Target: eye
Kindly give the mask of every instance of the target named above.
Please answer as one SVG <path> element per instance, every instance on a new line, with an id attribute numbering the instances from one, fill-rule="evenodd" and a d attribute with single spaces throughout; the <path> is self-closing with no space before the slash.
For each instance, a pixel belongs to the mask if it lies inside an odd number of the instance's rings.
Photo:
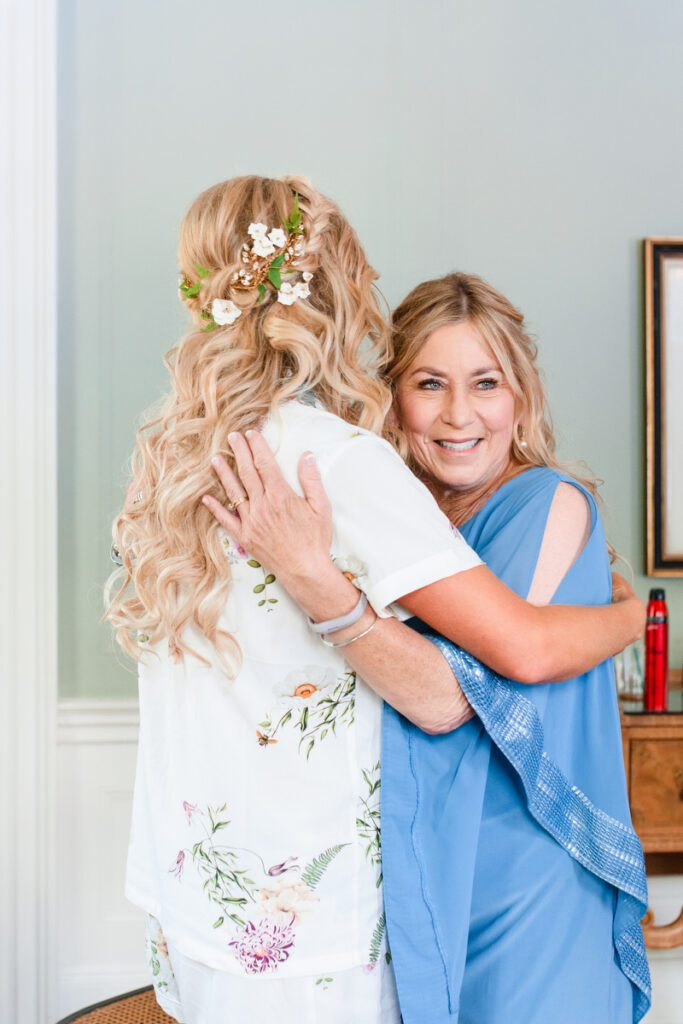
<path id="1" fill-rule="evenodd" d="M 495 389 L 499 385 L 499 381 L 494 378 L 485 378 L 476 382 L 476 386 L 478 390 L 487 391 Z"/>
<path id="2" fill-rule="evenodd" d="M 442 382 L 436 379 L 432 378 L 428 378 L 418 382 L 418 388 L 422 390 L 433 391 L 437 390 L 442 387 Z"/>

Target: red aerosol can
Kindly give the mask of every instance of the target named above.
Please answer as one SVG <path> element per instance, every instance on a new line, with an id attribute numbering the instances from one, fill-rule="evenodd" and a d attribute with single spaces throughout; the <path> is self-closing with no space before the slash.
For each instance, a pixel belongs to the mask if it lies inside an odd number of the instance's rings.
<path id="1" fill-rule="evenodd" d="M 664 589 L 656 588 L 650 591 L 647 613 L 647 621 L 645 639 L 644 711 L 666 712 L 668 700 L 668 613 Z"/>

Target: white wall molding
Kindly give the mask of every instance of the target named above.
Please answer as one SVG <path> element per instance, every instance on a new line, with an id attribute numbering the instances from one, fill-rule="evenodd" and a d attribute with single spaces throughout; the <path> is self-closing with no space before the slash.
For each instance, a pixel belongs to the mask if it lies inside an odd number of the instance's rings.
<path id="1" fill-rule="evenodd" d="M 64 744 L 137 743 L 139 723 L 138 702 L 134 700 L 120 701 L 107 701 L 72 699 L 63 699 L 59 701 L 57 712 L 57 742 L 60 746 Z"/>
<path id="2" fill-rule="evenodd" d="M 3 485 L 0 519 L 2 543 L 3 584 L 0 590 L 0 658 L 3 710 L 0 720 L 0 763 L 4 792 L 3 839 L 0 848 L 0 1001 L 3 1020 L 27 1024 L 45 1024 L 53 1019 L 55 1003 L 55 871 L 54 867 L 55 783 L 55 716 L 57 685 L 56 632 L 56 98 L 56 0 L 4 0 L 0 8 L 0 256 L 0 474 Z"/>
<path id="3" fill-rule="evenodd" d="M 58 988 L 58 1018 L 89 1004 L 150 983 L 144 952 L 144 914 L 124 898 L 124 882 L 137 753 L 138 713 L 136 701 L 69 700 L 59 701 L 57 719 L 57 794 L 58 820 L 54 853 L 59 875 L 57 952 Z"/>

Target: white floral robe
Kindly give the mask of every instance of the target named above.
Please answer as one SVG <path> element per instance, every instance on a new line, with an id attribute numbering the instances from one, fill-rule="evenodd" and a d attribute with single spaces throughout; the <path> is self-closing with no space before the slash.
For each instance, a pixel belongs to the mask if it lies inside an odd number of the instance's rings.
<path id="1" fill-rule="evenodd" d="M 268 1000 L 279 1008 L 279 1021 L 306 1024 L 316 1021 L 394 1024 L 398 1017 L 384 932 L 379 815 L 381 700 L 348 668 L 340 652 L 324 646 L 271 572 L 225 536 L 224 546 L 234 579 L 221 624 L 238 639 L 244 660 L 236 680 L 227 681 L 205 639 L 190 628 L 186 640 L 208 660 L 174 657 L 165 643 L 146 654 L 140 673 L 140 742 L 127 876 L 127 896 L 153 917 L 171 954 L 219 974 L 223 1020 L 241 1022 L 250 1008 L 255 1021 Z M 405 594 L 480 562 L 387 443 L 316 407 L 290 401 L 267 425 L 266 436 L 288 481 L 298 489 L 297 464 L 302 451 L 313 450 L 334 512 L 333 558 L 363 589 L 379 614 L 405 613 L 392 603 Z M 169 1012 L 191 1024 L 212 1018 L 182 1005 L 182 984 L 178 1003 L 164 1003 L 164 988 L 156 991 Z M 349 1005 L 355 991 L 362 991 L 357 1012 Z"/>

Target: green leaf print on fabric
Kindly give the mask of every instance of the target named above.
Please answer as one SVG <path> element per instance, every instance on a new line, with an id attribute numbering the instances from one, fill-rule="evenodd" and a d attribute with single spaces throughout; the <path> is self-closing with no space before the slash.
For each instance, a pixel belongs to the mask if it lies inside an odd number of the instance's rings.
<path id="1" fill-rule="evenodd" d="M 370 770 L 362 769 L 362 776 L 366 793 L 359 795 L 359 809 L 356 823 L 359 840 L 363 843 L 366 860 L 377 871 L 376 888 L 381 888 L 383 879 L 382 870 L 380 813 L 380 791 L 381 781 L 379 761 Z M 375 965 L 379 960 L 386 933 L 385 915 L 382 913 L 375 926 L 370 942 L 368 967 Z M 391 960 L 391 954 L 387 949 L 384 954 L 387 965 Z"/>
<path id="2" fill-rule="evenodd" d="M 257 560 L 253 558 L 248 558 L 246 564 L 252 568 L 261 570 L 263 581 L 257 584 L 253 588 L 253 593 L 257 595 L 261 595 L 257 605 L 260 607 L 270 606 L 265 609 L 269 612 L 273 610 L 272 606 L 278 603 L 278 599 L 271 596 L 268 590 L 269 586 L 276 582 L 276 578 L 274 574 L 268 573 Z"/>
<path id="3" fill-rule="evenodd" d="M 350 727 L 354 721 L 356 674 L 349 669 L 336 679 L 329 668 L 322 666 L 307 666 L 302 669 L 289 673 L 279 688 L 279 707 L 283 710 L 278 718 L 277 711 L 272 711 L 259 723 L 260 729 L 256 731 L 259 744 L 264 747 L 277 742 L 276 734 L 286 726 L 300 734 L 298 749 L 308 759 L 315 747 L 321 743 L 331 734 L 336 737 L 337 725 Z"/>
<path id="4" fill-rule="evenodd" d="M 154 987 L 158 990 L 170 989 L 171 985 L 175 986 L 175 979 L 168 955 L 168 947 L 165 936 L 157 919 L 147 915 L 145 938 L 148 962 L 154 981 Z"/>
<path id="5" fill-rule="evenodd" d="M 294 949 L 297 929 L 303 917 L 321 902 L 314 890 L 332 861 L 347 844 L 338 844 L 315 857 L 300 874 L 299 857 L 290 855 L 280 862 L 267 867 L 262 857 L 255 851 L 224 842 L 223 835 L 231 824 L 226 805 L 202 807 L 185 799 L 182 808 L 188 827 L 201 828 L 203 835 L 189 848 L 180 849 L 169 871 L 180 884 L 190 856 L 202 883 L 202 889 L 209 900 L 221 910 L 211 926 L 213 931 L 231 926 L 232 935 L 227 944 L 246 973 L 261 973 L 274 971 L 288 959 Z M 155 964 L 151 963 L 153 973 L 158 975 Z M 262 877 L 260 884 L 253 879 Z"/>
<path id="6" fill-rule="evenodd" d="M 365 844 L 365 854 L 368 861 L 379 869 L 376 885 L 380 887 L 382 883 L 381 858 L 380 802 L 379 793 L 381 783 L 380 776 L 380 764 L 378 761 L 370 770 L 362 770 L 362 775 L 367 791 L 365 795 L 359 796 L 359 810 L 356 822 L 358 836 Z"/>
<path id="7" fill-rule="evenodd" d="M 304 869 L 301 876 L 302 881 L 306 883 L 312 891 L 316 888 L 330 864 L 347 844 L 338 844 L 325 851 L 308 864 Z"/>
<path id="8" fill-rule="evenodd" d="M 369 963 L 376 963 L 380 955 L 382 943 L 386 928 L 385 914 L 382 914 L 379 919 L 374 929 L 370 945 Z"/>
<path id="9" fill-rule="evenodd" d="M 191 849 L 192 858 L 202 881 L 202 887 L 209 899 L 224 912 L 214 923 L 213 928 L 221 927 L 226 918 L 242 928 L 246 923 L 238 911 L 256 902 L 257 887 L 249 877 L 246 869 L 239 866 L 239 853 L 250 852 L 217 843 L 213 837 L 229 826 L 230 820 L 222 817 L 226 810 L 225 804 L 217 808 L 207 806 L 206 813 L 196 810 L 194 816 L 199 815 L 205 834 L 204 838 L 194 843 Z M 258 855 L 251 854 L 259 861 Z"/>

